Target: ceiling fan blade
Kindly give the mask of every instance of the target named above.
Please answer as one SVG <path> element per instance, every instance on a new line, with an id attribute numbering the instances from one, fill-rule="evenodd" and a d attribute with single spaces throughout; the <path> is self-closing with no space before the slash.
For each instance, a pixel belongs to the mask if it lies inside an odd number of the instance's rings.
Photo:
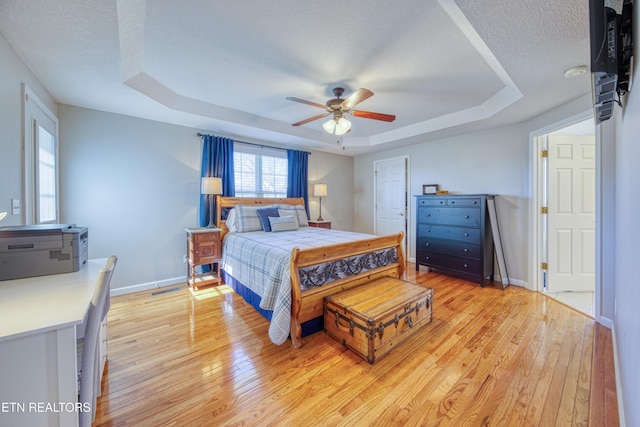
<path id="1" fill-rule="evenodd" d="M 345 99 L 341 104 L 344 110 L 348 110 L 352 108 L 356 105 L 374 95 L 374 93 L 368 89 L 360 88 L 355 92 Z"/>
<path id="2" fill-rule="evenodd" d="M 393 115 L 386 114 L 357 110 L 351 112 L 351 114 L 356 117 L 371 119 L 389 122 L 393 122 L 397 116 Z"/>
<path id="3" fill-rule="evenodd" d="M 296 123 L 292 124 L 292 126 L 298 126 L 303 125 L 312 121 L 314 121 L 320 119 L 329 115 L 329 113 L 324 113 L 326 114 L 321 114 L 304 120 Z"/>
<path id="4" fill-rule="evenodd" d="M 287 97 L 286 99 L 291 101 L 300 103 L 317 107 L 324 109 L 326 109 L 326 105 L 324 105 L 317 103 L 309 101 L 308 101 L 294 97 Z"/>

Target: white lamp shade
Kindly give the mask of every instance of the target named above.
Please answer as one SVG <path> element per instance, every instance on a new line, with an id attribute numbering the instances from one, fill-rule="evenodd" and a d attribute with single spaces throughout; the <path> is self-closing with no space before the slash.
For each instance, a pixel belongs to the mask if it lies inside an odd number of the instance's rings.
<path id="1" fill-rule="evenodd" d="M 343 135 L 349 131 L 351 127 L 351 122 L 342 116 L 337 122 L 337 124 L 335 128 L 335 134 L 339 136 L 339 135 Z"/>
<path id="2" fill-rule="evenodd" d="M 323 129 L 327 132 L 333 134 L 333 133 L 336 128 L 336 120 L 332 118 L 323 124 Z"/>
<path id="3" fill-rule="evenodd" d="M 201 194 L 222 194 L 222 179 L 218 177 L 203 177 L 201 184 Z"/>
<path id="4" fill-rule="evenodd" d="M 313 191 L 313 195 L 316 197 L 322 197 L 327 196 L 328 192 L 327 191 L 327 184 L 319 183 L 321 184 L 314 184 Z"/>

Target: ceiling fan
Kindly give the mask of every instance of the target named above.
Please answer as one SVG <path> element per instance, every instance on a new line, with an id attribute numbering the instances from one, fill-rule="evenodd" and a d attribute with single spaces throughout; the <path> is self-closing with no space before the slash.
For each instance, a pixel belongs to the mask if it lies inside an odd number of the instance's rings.
<path id="1" fill-rule="evenodd" d="M 341 87 L 337 87 L 332 90 L 336 98 L 328 100 L 325 105 L 309 101 L 294 97 L 287 97 L 286 99 L 292 101 L 318 107 L 326 110 L 326 112 L 293 124 L 291 126 L 298 126 L 332 115 L 334 116 L 323 124 L 323 128 L 329 133 L 339 135 L 343 135 L 351 130 L 351 124 L 345 117 L 346 113 L 357 117 L 377 120 L 391 122 L 395 120 L 395 115 L 384 114 L 359 110 L 353 110 L 353 107 L 374 95 L 374 93 L 368 89 L 361 88 L 345 99 L 341 98 L 345 90 Z"/>

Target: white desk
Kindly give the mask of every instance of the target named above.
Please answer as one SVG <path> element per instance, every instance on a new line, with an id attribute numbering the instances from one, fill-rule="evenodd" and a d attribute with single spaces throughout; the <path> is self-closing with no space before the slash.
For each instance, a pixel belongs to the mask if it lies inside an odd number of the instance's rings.
<path id="1" fill-rule="evenodd" d="M 77 395 L 76 325 L 82 324 L 90 304 L 99 270 L 106 265 L 107 258 L 91 260 L 78 272 L 5 281 L 0 281 L 0 426 L 78 426 Z"/>

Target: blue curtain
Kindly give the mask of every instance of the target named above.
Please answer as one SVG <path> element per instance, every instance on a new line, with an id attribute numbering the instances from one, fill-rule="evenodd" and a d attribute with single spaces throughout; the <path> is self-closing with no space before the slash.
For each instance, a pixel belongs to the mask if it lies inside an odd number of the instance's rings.
<path id="1" fill-rule="evenodd" d="M 307 212 L 307 216 L 309 219 L 308 194 L 308 152 L 295 150 L 287 150 L 288 168 L 287 197 L 302 197 L 304 200 L 305 208 Z"/>
<path id="2" fill-rule="evenodd" d="M 201 177 L 218 177 L 222 178 L 223 196 L 235 196 L 234 167 L 234 144 L 232 139 L 208 135 L 203 135 L 203 147 L 202 156 Z M 204 226 L 208 225 L 210 216 L 210 207 L 206 195 L 200 194 L 200 216 L 199 220 L 200 226 Z M 213 204 L 213 213 L 215 216 L 215 204 Z"/>

